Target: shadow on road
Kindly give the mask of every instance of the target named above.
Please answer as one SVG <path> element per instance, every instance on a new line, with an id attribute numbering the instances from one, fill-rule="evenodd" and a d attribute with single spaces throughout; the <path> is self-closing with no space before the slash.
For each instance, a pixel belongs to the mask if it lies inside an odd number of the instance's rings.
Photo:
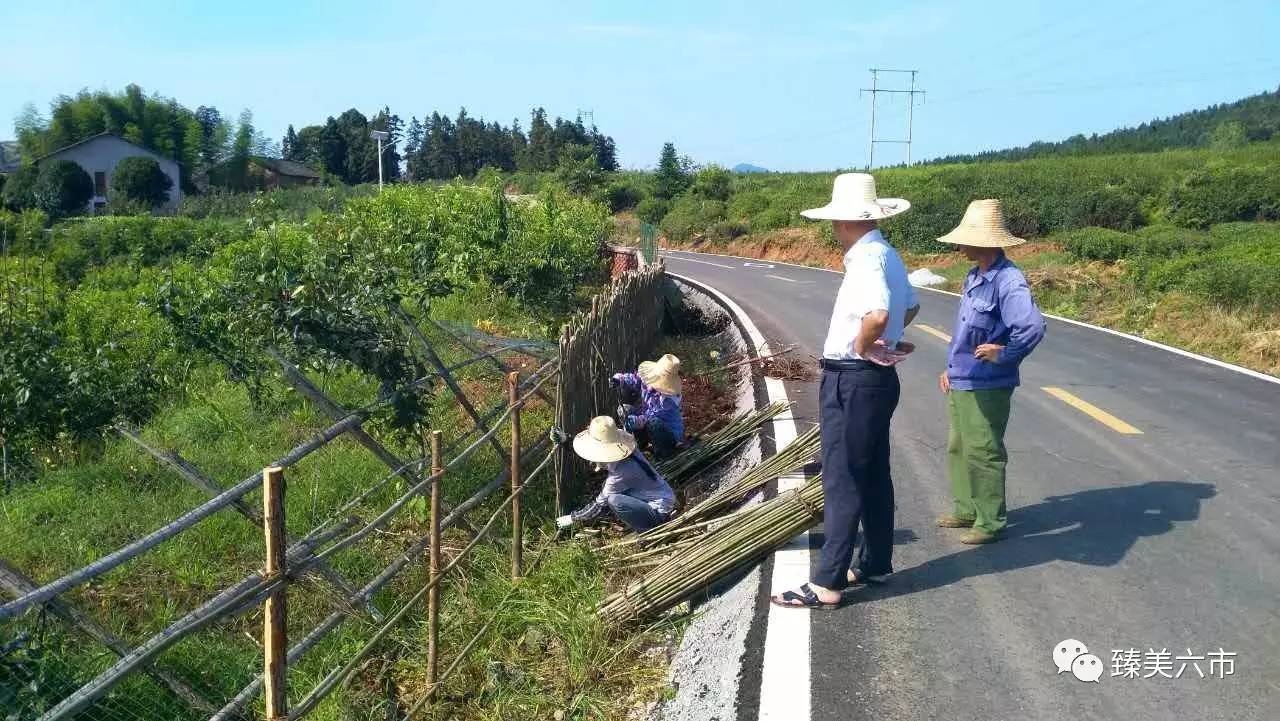
<path id="1" fill-rule="evenodd" d="M 860 588 L 852 594 L 857 602 L 884 599 L 943 587 L 964 579 L 1030 567 L 1054 561 L 1067 561 L 1093 566 L 1111 566 L 1122 560 L 1139 538 L 1160 535 L 1172 529 L 1174 522 L 1194 521 L 1199 517 L 1201 502 L 1216 495 L 1216 487 L 1208 482 L 1153 481 L 1137 485 L 1088 490 L 1061 496 L 1052 496 L 1037 504 L 1011 510 L 1004 540 L 990 545 L 969 547 L 895 573 L 890 583 Z"/>

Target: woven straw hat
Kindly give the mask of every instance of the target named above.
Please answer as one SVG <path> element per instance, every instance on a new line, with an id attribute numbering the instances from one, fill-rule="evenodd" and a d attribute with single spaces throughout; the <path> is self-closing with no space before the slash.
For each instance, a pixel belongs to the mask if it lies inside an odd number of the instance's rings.
<path id="1" fill-rule="evenodd" d="M 637 372 L 642 381 L 662 394 L 670 396 L 680 395 L 682 391 L 682 385 L 679 371 L 681 363 L 677 357 L 671 354 L 666 354 L 656 361 L 644 361 L 639 364 Z"/>
<path id="2" fill-rule="evenodd" d="M 1000 199 L 982 199 L 972 201 L 968 206 L 960 224 L 949 233 L 937 239 L 940 242 L 962 246 L 1003 248 L 1024 244 L 1026 240 L 1013 236 L 1007 229 Z"/>
<path id="3" fill-rule="evenodd" d="M 573 441 L 573 449 L 581 457 L 594 463 L 612 463 L 625 459 L 635 450 L 637 443 L 633 435 L 617 427 L 613 418 L 606 416 L 599 416 L 592 419 L 587 429 L 577 434 Z"/>
<path id="4" fill-rule="evenodd" d="M 809 219 L 854 221 L 886 219 L 910 209 L 910 201 L 898 198 L 877 198 L 874 178 L 868 173 L 844 173 L 836 176 L 833 186 L 831 202 L 825 206 L 801 211 L 801 215 Z"/>

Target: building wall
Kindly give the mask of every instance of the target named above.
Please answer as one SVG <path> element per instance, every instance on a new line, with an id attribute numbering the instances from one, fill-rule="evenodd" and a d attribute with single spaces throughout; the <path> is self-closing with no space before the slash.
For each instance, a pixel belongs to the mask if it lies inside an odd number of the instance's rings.
<path id="1" fill-rule="evenodd" d="M 156 161 L 162 170 L 173 182 L 168 202 L 159 207 L 163 210 L 172 211 L 176 209 L 182 197 L 179 166 L 176 162 L 117 137 L 111 136 L 100 136 L 50 155 L 45 160 L 60 159 L 73 161 L 80 165 L 95 182 L 95 194 L 86 208 L 91 212 L 97 204 L 106 204 L 108 198 L 98 195 L 95 173 L 105 173 L 105 189 L 110 189 L 112 176 L 117 163 L 126 157 L 139 156 L 148 157 Z"/>

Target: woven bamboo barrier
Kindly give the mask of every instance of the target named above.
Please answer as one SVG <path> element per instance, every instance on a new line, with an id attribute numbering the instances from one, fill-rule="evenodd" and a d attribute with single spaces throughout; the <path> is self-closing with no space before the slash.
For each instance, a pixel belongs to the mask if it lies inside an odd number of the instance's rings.
<path id="1" fill-rule="evenodd" d="M 557 392 L 556 426 L 571 435 L 586 427 L 593 416 L 613 414 L 616 400 L 608 385 L 608 379 L 615 372 L 632 370 L 652 353 L 660 336 L 664 309 L 664 269 L 661 263 L 622 275 L 608 288 L 592 299 L 590 310 L 577 316 L 564 328 L 559 345 L 561 376 Z M 556 455 L 557 504 L 561 512 L 584 497 L 588 465 L 563 446 Z"/>

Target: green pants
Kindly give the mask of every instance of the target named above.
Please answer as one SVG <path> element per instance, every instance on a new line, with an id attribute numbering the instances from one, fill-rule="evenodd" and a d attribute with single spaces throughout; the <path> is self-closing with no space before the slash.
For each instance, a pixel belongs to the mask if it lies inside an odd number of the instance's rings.
<path id="1" fill-rule="evenodd" d="M 965 519 L 975 519 L 974 528 L 992 533 L 1000 531 L 1006 526 L 1006 507 L 1005 492 L 1007 453 L 1004 443 L 1004 437 L 1010 413 L 1012 388 L 980 390 L 952 390 L 948 395 L 950 426 L 948 449 L 949 469 L 955 516 Z"/>

